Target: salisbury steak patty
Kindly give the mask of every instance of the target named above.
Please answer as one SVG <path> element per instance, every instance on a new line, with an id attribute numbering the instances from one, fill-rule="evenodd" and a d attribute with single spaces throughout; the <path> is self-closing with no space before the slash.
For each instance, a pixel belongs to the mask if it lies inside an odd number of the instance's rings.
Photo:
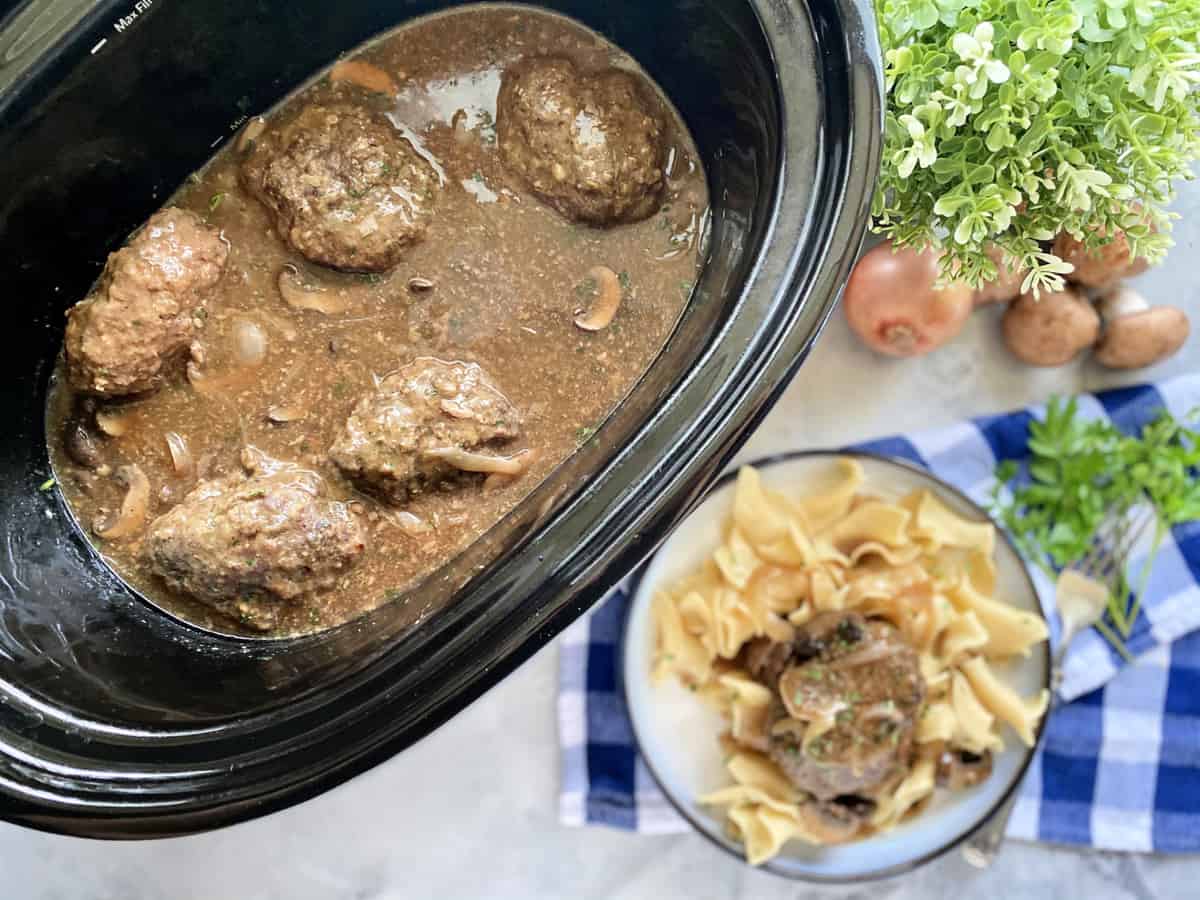
<path id="1" fill-rule="evenodd" d="M 867 621 L 854 613 L 829 613 L 811 620 L 798 640 L 806 646 L 799 659 L 779 676 L 778 690 L 788 718 L 798 725 L 793 729 L 774 727 L 768 754 L 797 786 L 822 800 L 851 795 L 870 795 L 904 772 L 910 763 L 916 720 L 925 697 L 925 684 L 920 674 L 917 655 L 894 627 L 881 621 Z M 808 723 L 832 719 L 834 727 L 805 746 L 801 738 Z"/>
<path id="2" fill-rule="evenodd" d="M 511 66 L 503 73 L 497 108 L 497 133 L 499 148 L 506 164 L 526 181 L 532 191 L 566 217 L 598 226 L 641 220 L 657 210 L 664 184 L 664 126 L 644 88 L 633 74 L 613 69 L 590 75 L 581 74 L 567 58 L 535 57 Z"/>
<path id="3" fill-rule="evenodd" d="M 324 481 L 315 473 L 282 463 L 253 476 L 235 475 L 201 483 L 178 505 L 151 524 L 144 543 L 150 566 L 171 589 L 200 600 L 251 627 L 266 630 L 275 627 L 281 603 L 300 603 L 307 596 L 332 587 L 365 548 L 362 529 L 345 504 L 326 498 Z"/>
<path id="4" fill-rule="evenodd" d="M 330 451 L 331 460 L 357 486 L 394 502 L 402 502 L 410 494 L 441 482 L 463 469 L 454 459 L 455 452 L 480 448 L 492 443 L 510 440 L 520 435 L 521 415 L 478 365 L 421 357 L 385 379 L 357 405 Z"/>
<path id="5" fill-rule="evenodd" d="M 172 362 L 181 356 L 195 335 L 197 314 L 224 271 L 229 251 L 218 230 L 205 224 L 193 213 L 172 207 L 157 212 L 128 244 L 111 255 L 93 292 L 69 311 L 65 342 L 68 378 L 76 389 L 105 398 L 144 392 L 159 387 Z"/>
<path id="6" fill-rule="evenodd" d="M 248 189 L 274 214 L 276 231 L 285 242 L 310 261 L 340 269 L 365 272 L 385 272 L 398 262 L 405 248 L 423 238 L 431 218 L 440 187 L 437 172 L 383 115 L 351 106 L 307 107 L 290 124 L 266 134 L 243 165 L 242 178 Z"/>

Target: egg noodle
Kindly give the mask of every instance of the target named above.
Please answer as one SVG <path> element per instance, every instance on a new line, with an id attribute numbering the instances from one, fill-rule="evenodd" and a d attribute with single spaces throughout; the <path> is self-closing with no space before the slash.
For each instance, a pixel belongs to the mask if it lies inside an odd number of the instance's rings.
<path id="1" fill-rule="evenodd" d="M 915 727 L 913 760 L 900 781 L 877 798 L 869 824 L 873 831 L 889 830 L 934 794 L 937 757 L 947 749 L 979 754 L 1004 748 L 1003 724 L 1029 747 L 1048 702 L 1048 692 L 1023 699 L 994 672 L 992 664 L 1023 654 L 1048 637 L 1044 620 L 996 599 L 995 528 L 990 523 L 969 521 L 952 511 L 929 491 L 916 491 L 893 503 L 862 491 L 865 478 L 860 464 L 842 457 L 809 495 L 797 500 L 764 487 L 756 470 L 744 467 L 738 474 L 732 513 L 723 542 L 698 570 L 655 595 L 656 647 L 653 664 L 654 679 L 674 676 L 720 709 L 729 723 L 727 769 L 735 783 L 699 799 L 702 803 L 725 810 L 730 832 L 743 843 L 751 865 L 769 860 L 790 838 L 819 843 L 799 811 L 808 799 L 768 757 L 737 740 L 765 726 L 775 694 L 735 664 L 744 643 L 758 636 L 785 643 L 818 612 L 849 610 L 891 623 L 917 653 L 927 696 Z M 832 723 L 809 722 L 806 743 Z"/>

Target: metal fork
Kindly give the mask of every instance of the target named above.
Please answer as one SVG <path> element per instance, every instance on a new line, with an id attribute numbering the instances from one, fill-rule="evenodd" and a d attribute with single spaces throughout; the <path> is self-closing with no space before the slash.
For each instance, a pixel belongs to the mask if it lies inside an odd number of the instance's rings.
<path id="1" fill-rule="evenodd" d="M 1061 702 L 1061 688 L 1064 676 L 1063 665 L 1068 648 L 1076 636 L 1102 619 L 1110 597 L 1120 583 L 1130 554 L 1138 541 L 1155 519 L 1155 514 L 1148 508 L 1140 507 L 1131 511 L 1127 509 L 1107 515 L 1086 554 L 1078 561 L 1062 571 L 1056 583 L 1055 603 L 1061 620 L 1061 639 L 1052 658 L 1051 671 L 1051 693 L 1046 716 Z M 998 854 L 1017 799 L 1018 790 L 1014 787 L 1011 798 L 963 844 L 963 856 L 970 865 L 981 869 L 989 867 Z"/>

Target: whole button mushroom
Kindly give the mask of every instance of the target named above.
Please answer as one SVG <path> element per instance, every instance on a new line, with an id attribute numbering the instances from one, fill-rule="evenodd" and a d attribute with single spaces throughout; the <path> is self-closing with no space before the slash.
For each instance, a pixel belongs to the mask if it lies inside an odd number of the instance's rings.
<path id="1" fill-rule="evenodd" d="M 1117 232 L 1112 239 L 1092 251 L 1088 250 L 1083 242 L 1066 232 L 1061 232 L 1053 244 L 1053 253 L 1074 266 L 1074 270 L 1068 277 L 1072 282 L 1094 288 L 1101 288 L 1120 280 L 1132 277 L 1145 271 L 1150 266 L 1144 258 L 1132 258 L 1127 238 L 1123 232 Z"/>
<path id="2" fill-rule="evenodd" d="M 1068 363 L 1083 350 L 1095 344 L 1100 334 L 1100 316 L 1089 302 L 1073 289 L 1067 288 L 1060 292 L 1041 294 L 1040 298 L 1028 293 L 1024 294 L 1009 307 L 1004 316 L 1002 326 L 1006 343 L 1012 353 L 1026 363 L 1036 366 L 1058 366 Z"/>
<path id="3" fill-rule="evenodd" d="M 1110 368 L 1129 369 L 1152 365 L 1176 353 L 1187 340 L 1190 330 L 1189 320 L 1182 310 L 1169 306 L 1150 307 L 1147 301 L 1138 293 L 1124 286 L 1116 286 L 1105 292 L 1099 299 L 1099 309 L 1104 325 L 1104 333 L 1094 352 L 1095 361 Z"/>

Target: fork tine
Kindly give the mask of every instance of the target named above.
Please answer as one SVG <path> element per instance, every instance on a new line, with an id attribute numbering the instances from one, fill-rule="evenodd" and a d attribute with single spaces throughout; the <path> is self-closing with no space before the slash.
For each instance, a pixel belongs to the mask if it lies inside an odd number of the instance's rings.
<path id="1" fill-rule="evenodd" d="M 1093 537 L 1085 554 L 1068 567 L 1091 577 L 1093 572 L 1101 557 L 1103 547 L 1107 545 L 1111 532 L 1117 528 L 1118 517 L 1114 516 L 1111 509 L 1105 512 L 1105 516 Z"/>
<path id="2" fill-rule="evenodd" d="M 1122 574 L 1133 549 L 1154 519 L 1154 513 L 1145 507 L 1137 507 L 1130 517 L 1128 509 L 1106 518 L 1098 531 L 1089 551 L 1073 568 L 1088 576 L 1107 582 L 1114 577 Z"/>
<path id="3" fill-rule="evenodd" d="M 1128 562 L 1128 558 L 1154 517 L 1144 509 L 1140 509 L 1133 522 L 1127 529 L 1120 542 L 1113 552 L 1111 562 L 1122 567 Z"/>
<path id="4" fill-rule="evenodd" d="M 1124 516 L 1113 509 L 1109 509 L 1092 539 L 1088 552 L 1072 567 L 1090 577 L 1098 577 L 1111 552 L 1109 548 L 1114 544 L 1114 540 L 1120 538 Z"/>

